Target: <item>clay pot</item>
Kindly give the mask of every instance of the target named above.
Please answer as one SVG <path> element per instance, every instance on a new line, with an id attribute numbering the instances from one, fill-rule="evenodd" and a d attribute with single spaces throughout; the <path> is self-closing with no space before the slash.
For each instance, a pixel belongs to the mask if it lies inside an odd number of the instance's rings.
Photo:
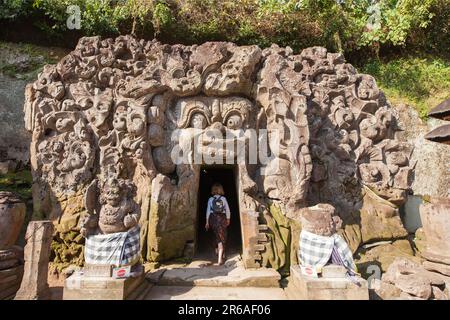
<path id="1" fill-rule="evenodd" d="M 420 214 L 425 235 L 426 241 L 426 249 L 422 255 L 428 260 L 448 264 L 450 264 L 450 199 L 446 198 L 431 198 L 429 202 L 424 202 L 420 207 Z"/>
<path id="2" fill-rule="evenodd" d="M 0 250 L 7 249 L 15 244 L 20 233 L 22 225 L 23 224 L 26 212 L 26 205 L 16 196 L 10 192 L 0 192 Z"/>

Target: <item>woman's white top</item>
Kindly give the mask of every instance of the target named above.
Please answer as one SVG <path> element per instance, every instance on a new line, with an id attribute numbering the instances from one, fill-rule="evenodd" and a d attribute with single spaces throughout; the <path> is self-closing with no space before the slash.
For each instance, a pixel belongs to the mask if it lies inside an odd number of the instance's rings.
<path id="1" fill-rule="evenodd" d="M 213 198 L 218 198 L 220 197 L 224 205 L 226 216 L 229 220 L 231 215 L 228 203 L 225 197 L 223 196 L 217 195 L 213 195 L 215 196 L 210 197 L 208 201 L 206 213 L 206 218 L 208 222 L 208 220 L 212 210 L 212 204 Z"/>

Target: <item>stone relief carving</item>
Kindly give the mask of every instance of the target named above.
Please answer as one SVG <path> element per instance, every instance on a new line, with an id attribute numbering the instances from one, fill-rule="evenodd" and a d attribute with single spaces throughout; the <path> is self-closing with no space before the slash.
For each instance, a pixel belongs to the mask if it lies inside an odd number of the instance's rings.
<path id="1" fill-rule="evenodd" d="M 127 231 L 138 224 L 140 216 L 140 208 L 133 199 L 136 193 L 136 187 L 127 180 L 110 178 L 100 185 L 98 180 L 93 181 L 86 191 L 84 203 L 89 214 L 82 220 L 80 233 L 85 236 L 98 233 L 104 234 L 108 234 Z"/>
<path id="2" fill-rule="evenodd" d="M 308 48 L 295 56 L 290 48 L 272 47 L 262 50 L 256 46 L 238 46 L 232 43 L 214 42 L 191 46 L 167 45 L 120 35 L 117 39 L 81 38 L 76 48 L 55 66 L 46 66 L 36 82 L 27 88 L 25 111 L 26 127 L 33 133 L 32 162 L 35 182 L 35 199 L 42 211 L 57 212 L 57 216 L 91 214 L 73 229 L 87 234 L 96 228 L 105 233 L 124 230 L 139 221 L 142 228 L 141 237 L 144 258 L 153 261 L 182 255 L 185 245 L 195 240 L 199 171 L 206 161 L 179 163 L 173 158 L 174 151 L 181 147 L 191 151 L 187 156 L 191 160 L 196 154 L 216 159 L 230 159 L 238 171 L 240 212 L 258 212 L 262 222 L 270 227 L 279 246 L 267 245 L 265 255 L 285 255 L 290 241 L 279 240 L 275 228 L 289 225 L 288 218 L 302 208 L 319 203 L 331 203 L 346 224 L 357 224 L 366 197 L 365 187 L 392 204 L 392 216 L 398 216 L 397 206 L 403 202 L 411 181 L 410 146 L 395 140 L 395 116 L 372 76 L 359 74 L 340 54 L 330 53 L 319 47 Z M 102 196 L 99 204 L 77 202 L 75 209 L 65 203 L 90 190 L 95 186 Z M 249 132 L 253 132 L 268 157 L 266 161 L 249 162 L 254 142 Z M 378 235 L 360 237 L 349 234 L 347 238 L 356 238 L 351 248 Z M 240 151 L 225 148 L 226 144 L 242 144 Z M 282 216 L 276 215 L 271 208 L 280 208 Z M 261 261 L 275 261 L 263 257 Z M 278 269 L 283 265 L 270 265 Z"/>

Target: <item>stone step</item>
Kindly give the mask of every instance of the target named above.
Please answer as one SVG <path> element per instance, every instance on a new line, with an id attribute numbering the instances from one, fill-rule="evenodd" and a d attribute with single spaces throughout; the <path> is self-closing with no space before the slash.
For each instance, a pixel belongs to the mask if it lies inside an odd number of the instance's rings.
<path id="1" fill-rule="evenodd" d="M 147 286 L 138 297 L 137 300 L 143 301 L 141 300 L 146 300 L 146 298 L 150 293 L 153 289 L 154 285 L 150 283 Z"/>
<path id="2" fill-rule="evenodd" d="M 190 267 L 172 269 L 164 272 L 158 282 L 158 285 L 173 286 L 192 286 L 215 287 L 253 287 L 276 288 L 280 287 L 279 282 L 281 278 L 280 274 L 275 269 L 262 268 L 249 270 L 242 267 L 238 267 L 208 266 L 199 268 L 188 268 Z"/>
<path id="3" fill-rule="evenodd" d="M 268 268 L 245 269 L 240 255 L 232 254 L 228 258 L 224 264 L 220 266 L 214 265 L 212 260 L 197 257 L 194 261 L 186 265 L 166 265 L 158 269 L 150 271 L 146 274 L 146 278 L 149 282 L 159 286 L 175 286 L 198 287 L 247 287 L 270 288 L 280 288 L 279 282 L 281 278 L 280 274 L 276 270 Z"/>
<path id="4" fill-rule="evenodd" d="M 150 291 L 153 286 L 153 284 L 149 281 L 144 278 L 144 279 L 140 285 L 135 289 L 132 292 L 126 299 L 127 300 L 143 300 L 145 297 Z"/>
<path id="5" fill-rule="evenodd" d="M 145 298 L 145 300 L 287 300 L 287 297 L 283 289 L 279 288 L 244 287 L 212 287 L 190 286 L 158 286 L 153 287 L 149 293 Z"/>

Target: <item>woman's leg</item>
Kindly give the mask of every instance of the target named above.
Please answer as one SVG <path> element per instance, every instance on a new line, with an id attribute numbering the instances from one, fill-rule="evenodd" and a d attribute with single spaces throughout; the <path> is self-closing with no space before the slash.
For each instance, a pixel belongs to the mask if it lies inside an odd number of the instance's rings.
<path id="1" fill-rule="evenodd" d="M 218 264 L 221 265 L 223 264 L 223 260 L 224 248 L 222 243 L 221 241 L 218 245 Z"/>

